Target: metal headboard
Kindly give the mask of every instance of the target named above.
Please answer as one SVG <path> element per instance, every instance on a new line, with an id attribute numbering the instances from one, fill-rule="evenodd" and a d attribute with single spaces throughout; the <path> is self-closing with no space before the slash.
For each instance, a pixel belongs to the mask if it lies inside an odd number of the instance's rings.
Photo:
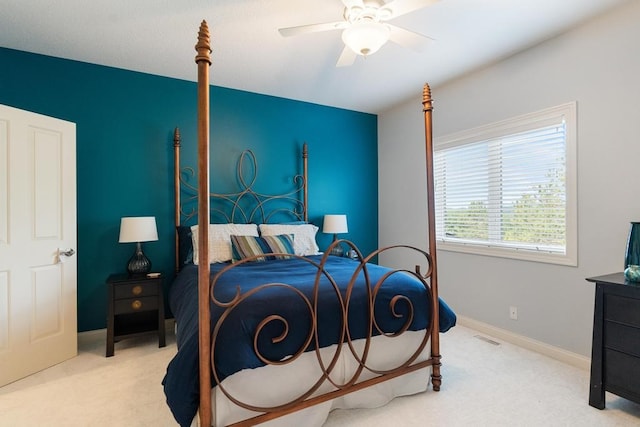
<path id="1" fill-rule="evenodd" d="M 256 191 L 255 186 L 258 176 L 258 165 L 256 157 L 253 151 L 247 149 L 242 151 L 237 161 L 236 176 L 238 191 L 230 193 L 210 193 L 210 223 L 253 223 L 258 224 L 274 222 L 295 221 L 308 221 L 308 148 L 305 142 L 302 147 L 302 174 L 298 173 L 293 176 L 291 187 L 283 193 L 277 194 L 267 194 Z M 189 166 L 181 167 L 180 158 L 181 138 L 179 128 L 174 129 L 174 165 L 175 219 L 176 226 L 197 224 L 198 208 L 198 189 L 195 169 Z M 176 265 L 178 269 L 178 237 L 176 233 Z"/>

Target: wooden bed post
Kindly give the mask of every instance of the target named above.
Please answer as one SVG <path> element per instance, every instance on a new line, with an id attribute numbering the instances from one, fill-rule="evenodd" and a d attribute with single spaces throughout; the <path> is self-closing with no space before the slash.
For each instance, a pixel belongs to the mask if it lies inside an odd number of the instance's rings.
<path id="1" fill-rule="evenodd" d="M 302 154 L 303 162 L 303 176 L 304 180 L 303 187 L 303 204 L 304 202 L 303 209 L 304 209 L 303 216 L 303 220 L 308 223 L 308 162 L 308 147 L 306 141 L 303 145 L 303 150 Z"/>
<path id="2" fill-rule="evenodd" d="M 174 130 L 174 139 L 173 137 L 174 145 L 174 193 L 175 197 L 174 202 L 175 250 L 175 272 L 178 273 L 180 269 L 179 250 L 179 239 L 177 227 L 181 224 L 180 211 L 181 213 L 180 183 L 179 176 L 180 178 L 180 154 L 181 138 L 179 130 L 177 126 Z"/>
<path id="3" fill-rule="evenodd" d="M 197 120 L 198 138 L 198 242 L 200 267 L 198 272 L 199 336 L 200 403 L 199 408 L 200 427 L 212 426 L 211 393 L 211 347 L 209 291 L 210 281 L 208 234 L 210 217 L 209 194 L 209 132 L 210 128 L 209 117 L 209 71 L 211 63 L 211 51 L 208 25 L 203 19 L 198 35 L 198 41 L 195 47 L 197 54 L 195 58 L 198 70 L 198 116 Z"/>
<path id="4" fill-rule="evenodd" d="M 427 195 L 427 201 L 429 251 L 432 259 L 432 272 L 430 280 L 432 300 L 432 307 L 434 307 L 433 320 L 431 335 L 431 357 L 435 360 L 432 369 L 432 383 L 434 391 L 439 391 L 440 389 L 442 378 L 440 374 L 440 358 L 441 358 L 439 346 L 439 314 L 437 270 L 437 260 L 435 226 L 434 168 L 433 161 L 432 118 L 433 107 L 430 88 L 428 84 L 425 84 L 423 90 L 423 107 L 425 131 L 426 161 Z"/>

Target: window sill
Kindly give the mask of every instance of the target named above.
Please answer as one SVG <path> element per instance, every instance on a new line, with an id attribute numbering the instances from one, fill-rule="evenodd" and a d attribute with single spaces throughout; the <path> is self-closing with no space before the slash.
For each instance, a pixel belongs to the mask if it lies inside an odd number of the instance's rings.
<path id="1" fill-rule="evenodd" d="M 547 252 L 540 252 L 522 249 L 517 249 L 494 247 L 471 244 L 461 244 L 439 241 L 437 243 L 437 249 L 451 252 L 455 252 L 512 259 L 561 265 L 577 267 L 577 255 L 553 253 Z"/>

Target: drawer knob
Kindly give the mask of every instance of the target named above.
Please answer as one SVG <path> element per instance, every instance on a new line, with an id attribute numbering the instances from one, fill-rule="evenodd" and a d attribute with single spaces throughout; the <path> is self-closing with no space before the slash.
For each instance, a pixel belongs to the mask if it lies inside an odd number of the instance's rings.
<path id="1" fill-rule="evenodd" d="M 131 304 L 132 309 L 137 310 L 139 310 L 142 306 L 143 305 L 141 301 L 139 300 L 134 300 Z"/>
<path id="2" fill-rule="evenodd" d="M 138 285 L 137 285 L 133 287 L 132 290 L 133 295 L 137 296 L 141 294 L 142 292 L 142 286 Z"/>

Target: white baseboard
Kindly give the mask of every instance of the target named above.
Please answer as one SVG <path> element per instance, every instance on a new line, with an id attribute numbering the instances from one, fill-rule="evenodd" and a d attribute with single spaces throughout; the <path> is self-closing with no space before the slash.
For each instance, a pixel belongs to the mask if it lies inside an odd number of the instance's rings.
<path id="1" fill-rule="evenodd" d="M 105 335 L 106 337 L 106 328 L 102 328 L 102 329 L 91 330 L 79 332 L 77 333 L 78 337 L 91 337 L 95 335 Z"/>
<path id="2" fill-rule="evenodd" d="M 585 356 L 562 349 L 503 329 L 463 316 L 458 315 L 457 319 L 459 324 L 513 344 L 542 354 L 569 364 L 589 371 L 591 362 L 590 358 Z"/>

